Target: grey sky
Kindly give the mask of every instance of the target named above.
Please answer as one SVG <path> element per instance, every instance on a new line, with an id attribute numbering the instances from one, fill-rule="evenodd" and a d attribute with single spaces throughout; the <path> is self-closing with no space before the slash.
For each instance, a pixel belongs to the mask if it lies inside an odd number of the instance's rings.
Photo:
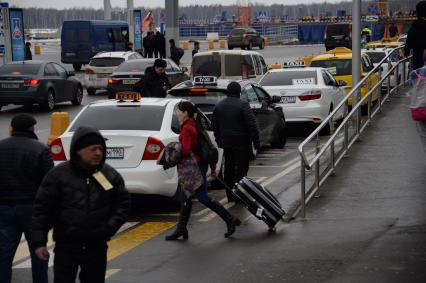
<path id="1" fill-rule="evenodd" d="M 18 6 L 22 8 L 31 7 L 64 9 L 65 8 L 79 7 L 102 8 L 103 6 L 103 0 L 32 0 L 3 0 L 0 2 L 8 2 L 12 5 Z M 252 3 L 256 2 L 264 4 L 290 4 L 288 5 L 297 4 L 321 3 L 326 2 L 332 3 L 341 2 L 343 0 L 253 0 Z M 217 4 L 228 5 L 236 3 L 236 0 L 180 0 L 180 5 L 185 6 L 196 3 L 197 4 L 201 4 L 212 5 Z M 160 6 L 164 7 L 164 0 L 156 0 L 152 1 L 140 0 L 134 0 L 134 4 L 137 8 L 139 6 L 148 7 L 156 7 Z M 112 7 L 125 7 L 127 4 L 127 0 L 111 0 Z"/>

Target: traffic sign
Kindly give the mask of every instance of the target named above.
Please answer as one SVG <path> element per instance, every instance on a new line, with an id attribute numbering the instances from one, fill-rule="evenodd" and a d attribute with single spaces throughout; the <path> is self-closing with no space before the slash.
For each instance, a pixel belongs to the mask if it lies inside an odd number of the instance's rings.
<path id="1" fill-rule="evenodd" d="M 373 2 L 369 4 L 367 8 L 367 13 L 370 15 L 375 15 L 379 14 L 380 9 L 379 8 L 377 4 Z"/>

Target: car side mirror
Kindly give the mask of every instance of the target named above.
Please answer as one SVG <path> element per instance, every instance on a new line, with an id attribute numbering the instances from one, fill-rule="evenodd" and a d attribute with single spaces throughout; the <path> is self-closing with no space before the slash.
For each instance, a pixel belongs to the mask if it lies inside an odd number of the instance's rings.
<path id="1" fill-rule="evenodd" d="M 340 80 L 339 79 L 338 85 L 341 87 L 343 87 L 347 85 L 346 81 Z"/>
<path id="2" fill-rule="evenodd" d="M 73 71 L 67 71 L 66 76 L 67 74 L 67 77 L 75 76 L 75 72 Z"/>
<path id="3" fill-rule="evenodd" d="M 186 67 L 181 67 L 181 70 L 183 73 L 188 72 L 188 68 Z"/>
<path id="4" fill-rule="evenodd" d="M 281 97 L 276 95 L 273 95 L 271 99 L 271 103 L 277 103 L 281 102 Z"/>

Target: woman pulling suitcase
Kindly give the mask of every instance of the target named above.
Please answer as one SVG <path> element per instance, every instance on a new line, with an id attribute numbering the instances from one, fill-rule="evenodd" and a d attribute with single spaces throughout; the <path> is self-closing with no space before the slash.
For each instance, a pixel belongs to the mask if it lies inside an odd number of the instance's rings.
<path id="1" fill-rule="evenodd" d="M 189 162 L 185 164 L 190 164 L 191 159 L 195 158 L 202 177 L 200 180 L 201 185 L 193 191 L 182 188 L 179 220 L 176 229 L 172 234 L 168 235 L 165 239 L 169 241 L 178 239 L 181 237 L 186 240 L 188 236 L 187 224 L 190 217 L 192 206 L 192 199 L 194 196 L 203 204 L 219 215 L 226 223 L 227 227 L 227 232 L 223 235 L 227 238 L 231 236 L 235 231 L 236 227 L 241 224 L 240 220 L 232 215 L 217 201 L 209 197 L 207 191 L 207 172 L 209 164 L 201 160 L 200 156 L 198 140 L 198 132 L 204 131 L 198 114 L 197 121 L 193 118 L 198 109 L 190 102 L 186 101 L 182 101 L 177 106 L 176 112 L 181 128 L 179 138 L 180 148 L 180 152 L 183 162 Z M 182 176 L 181 170 L 178 164 L 178 173 Z M 215 164 L 210 167 L 214 173 Z"/>

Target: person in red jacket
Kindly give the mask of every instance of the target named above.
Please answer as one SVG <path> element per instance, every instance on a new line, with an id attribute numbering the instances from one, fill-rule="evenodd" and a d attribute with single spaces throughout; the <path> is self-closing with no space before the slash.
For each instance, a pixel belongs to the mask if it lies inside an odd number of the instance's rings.
<path id="1" fill-rule="evenodd" d="M 207 190 L 207 176 L 206 176 L 209 164 L 201 161 L 199 152 L 198 139 L 198 131 L 203 130 L 197 125 L 202 125 L 194 119 L 195 114 L 197 111 L 196 107 L 189 101 L 182 101 L 177 106 L 176 112 L 181 128 L 179 137 L 179 141 L 181 144 L 181 153 L 183 157 L 189 156 L 193 153 L 200 169 L 204 182 L 196 191 L 194 196 L 204 205 L 219 215 L 227 224 L 227 232 L 223 235 L 227 238 L 231 236 L 235 231 L 236 227 L 241 224 L 240 220 L 232 215 L 217 201 L 209 197 Z M 189 219 L 192 207 L 192 197 L 188 198 L 184 193 L 181 193 L 181 206 L 178 224 L 176 230 L 171 234 L 166 236 L 166 240 L 176 240 L 183 236 L 183 239 L 188 239 L 188 231 L 186 227 Z M 212 173 L 215 169 L 215 165 L 212 165 Z"/>

